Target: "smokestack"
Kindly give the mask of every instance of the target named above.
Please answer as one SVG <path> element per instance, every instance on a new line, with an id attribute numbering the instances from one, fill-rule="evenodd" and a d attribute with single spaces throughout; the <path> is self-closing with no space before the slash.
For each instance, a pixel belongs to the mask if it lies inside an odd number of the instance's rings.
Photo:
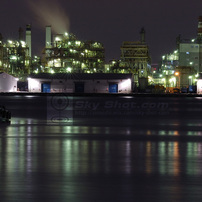
<path id="1" fill-rule="evenodd" d="M 31 50 L 31 25 L 29 24 L 27 25 L 26 26 L 26 43 L 29 48 L 29 53 L 28 51 L 30 58 L 32 56 L 31 53 L 32 53 Z"/>
<path id="2" fill-rule="evenodd" d="M 0 45 L 2 43 L 3 39 L 3 37 L 1 33 L 0 34 Z"/>
<path id="3" fill-rule="evenodd" d="M 198 19 L 198 36 L 201 37 L 202 37 L 202 16 L 199 16 Z"/>
<path id="4" fill-rule="evenodd" d="M 19 28 L 19 32 L 18 30 L 19 34 L 19 41 L 23 41 L 23 30 L 20 26 Z"/>
<path id="5" fill-rule="evenodd" d="M 46 26 L 46 42 L 45 46 L 46 48 L 50 48 L 52 43 L 51 36 L 51 26 L 49 25 L 50 26 Z"/>
<path id="6" fill-rule="evenodd" d="M 140 32 L 141 38 L 141 43 L 145 43 L 145 29 L 143 27 Z"/>

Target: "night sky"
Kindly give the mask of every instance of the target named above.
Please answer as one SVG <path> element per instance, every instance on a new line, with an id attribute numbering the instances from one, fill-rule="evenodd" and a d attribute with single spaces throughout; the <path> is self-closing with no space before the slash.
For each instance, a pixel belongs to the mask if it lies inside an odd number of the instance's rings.
<path id="1" fill-rule="evenodd" d="M 5 40 L 10 39 L 18 39 L 18 30 L 21 26 L 25 32 L 26 24 L 32 24 L 32 30 L 33 54 L 40 55 L 45 43 L 45 25 L 51 25 L 54 33 L 62 33 L 66 31 L 70 32 L 76 35 L 79 40 L 94 40 L 103 43 L 105 50 L 106 62 L 112 59 L 120 59 L 120 47 L 123 41 L 136 41 L 140 40 L 139 30 L 144 27 L 146 31 L 146 41 L 149 46 L 152 63 L 156 63 L 160 61 L 162 55 L 168 53 L 173 52 L 176 46 L 175 42 L 178 35 L 181 34 L 183 38 L 192 38 L 196 37 L 197 32 L 198 16 L 202 15 L 202 0 L 171 0 L 167 1 L 163 0 L 91 0 L 49 0 L 44 1 L 40 0 L 9 0 L 1 2 L 0 11 L 0 32 Z"/>

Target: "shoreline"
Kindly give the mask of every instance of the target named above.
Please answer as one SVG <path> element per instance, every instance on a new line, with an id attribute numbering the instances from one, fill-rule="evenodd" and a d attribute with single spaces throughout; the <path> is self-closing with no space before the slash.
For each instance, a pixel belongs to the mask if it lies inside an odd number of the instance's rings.
<path id="1" fill-rule="evenodd" d="M 68 93 L 64 92 L 48 93 L 44 93 L 38 92 L 40 93 L 30 92 L 0 92 L 0 96 L 13 96 L 11 95 L 25 96 L 29 95 L 36 96 L 48 96 L 59 95 L 57 96 L 64 95 L 71 96 L 86 97 L 84 96 L 91 97 L 118 97 L 122 96 L 139 97 L 202 97 L 202 94 L 192 93 L 170 93 L 160 94 L 142 93 Z"/>

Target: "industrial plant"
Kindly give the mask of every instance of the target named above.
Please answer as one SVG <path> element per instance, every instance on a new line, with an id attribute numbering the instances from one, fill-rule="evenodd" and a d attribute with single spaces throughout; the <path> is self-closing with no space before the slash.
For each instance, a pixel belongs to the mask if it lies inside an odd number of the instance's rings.
<path id="1" fill-rule="evenodd" d="M 30 74 L 30 69 L 32 64 L 31 45 L 31 25 L 27 25 L 26 30 L 26 38 L 24 42 L 23 32 L 23 28 L 19 28 L 19 36 L 18 40 L 12 41 L 14 40 L 8 40 L 5 42 L 3 42 L 3 37 L 0 33 L 0 72 L 4 72 L 20 78 L 23 79 L 28 75 Z"/>
<path id="2" fill-rule="evenodd" d="M 80 76 L 80 78 L 71 77 L 84 86 L 85 82 L 80 75 L 92 74 L 91 77 L 85 76 L 85 78 L 98 79 L 97 82 L 104 78 L 111 85 L 105 84 L 104 90 L 99 86 L 103 90 L 97 90 L 97 85 L 92 91 L 109 92 L 110 86 L 121 83 L 112 79 L 121 80 L 121 74 L 130 74 L 131 85 L 130 86 L 131 90 L 120 89 L 117 85 L 115 92 L 161 92 L 172 92 L 172 88 L 177 88 L 182 92 L 194 92 L 199 76 L 202 71 L 202 16 L 198 17 L 198 27 L 197 36 L 192 39 L 183 39 L 180 34 L 176 39 L 176 48 L 173 52 L 162 56 L 161 64 L 156 68 L 152 67 L 148 44 L 145 39 L 146 32 L 143 27 L 140 31 L 140 39 L 137 41 L 123 41 L 120 47 L 120 58 L 111 60 L 107 64 L 105 61 L 105 51 L 104 46 L 101 42 L 90 40 L 85 41 L 79 40 L 73 33 L 62 33 L 52 34 L 51 25 L 45 26 L 45 41 L 41 56 L 32 56 L 32 27 L 30 24 L 26 25 L 25 37 L 22 28 L 19 28 L 19 33 L 18 40 L 4 40 L 0 33 L 0 71 L 15 78 L 21 82 L 29 82 L 27 78 L 40 78 L 42 83 L 38 80 L 37 89 L 31 89 L 31 91 L 39 91 L 44 92 L 44 84 L 43 80 L 47 79 L 47 75 L 55 74 L 60 78 L 71 78 L 67 75 L 75 74 Z M 21 90 L 14 85 L 5 89 L 15 89 L 14 91 Z M 65 83 L 62 88 L 58 87 L 57 89 L 68 89 Z M 48 82 L 49 90 L 53 88 L 49 84 L 52 82 Z M 72 86 L 71 92 L 76 91 Z M 100 76 L 110 74 L 110 76 Z M 45 79 L 41 78 L 42 74 Z M 112 74 L 116 74 L 115 78 Z M 0 87 L 1 91 L 4 90 Z M 36 76 L 38 73 L 39 77 Z M 86 92 L 86 90 L 81 91 Z"/>
<path id="3" fill-rule="evenodd" d="M 99 42 L 90 40 L 85 42 L 78 40 L 74 34 L 66 33 L 53 35 L 53 40 L 52 42 L 51 26 L 46 26 L 46 40 L 44 60 L 43 59 L 44 65 L 44 72 L 55 73 L 89 73 L 104 72 L 104 62 L 105 58 L 104 53 L 104 49 L 103 45 Z"/>
<path id="4" fill-rule="evenodd" d="M 43 54 L 40 58 L 36 56 L 32 57 L 31 29 L 31 25 L 26 25 L 26 31 L 25 42 L 23 39 L 23 29 L 19 27 L 19 40 L 14 41 L 8 40 L 5 42 L 3 42 L 3 38 L 4 37 L 0 36 L 0 71 L 5 72 L 12 75 L 17 77 L 23 80 L 31 73 L 39 73 L 43 72 L 48 73 L 72 73 L 76 72 L 83 73 L 104 72 L 104 48 L 102 44 L 98 42 L 94 41 L 79 41 L 75 35 L 67 33 L 61 34 L 57 34 L 52 36 L 51 30 L 51 26 L 46 26 L 46 40 L 43 52 Z"/>
<path id="5" fill-rule="evenodd" d="M 140 40 L 138 41 L 124 41 L 120 49 L 121 49 L 121 58 L 118 60 L 113 60 L 110 65 L 110 71 L 117 73 L 132 73 L 134 77 L 134 88 L 138 87 L 141 89 L 145 89 L 148 85 L 148 77 L 151 73 L 151 59 L 149 53 L 149 48 L 145 41 L 145 30 L 143 27 L 140 32 Z"/>
<path id="6" fill-rule="evenodd" d="M 162 56 L 162 61 L 161 66 L 159 71 L 153 72 L 153 82 L 157 82 L 164 86 L 168 88 L 171 87 L 176 87 L 180 89 L 188 89 L 189 91 L 193 91 L 193 87 L 195 88 L 197 80 L 199 79 L 199 75 L 202 71 L 202 16 L 198 16 L 198 23 L 197 34 L 195 38 L 189 39 L 184 39 L 180 34 L 176 39 L 176 50 L 173 51 L 173 53 L 167 54 Z"/>

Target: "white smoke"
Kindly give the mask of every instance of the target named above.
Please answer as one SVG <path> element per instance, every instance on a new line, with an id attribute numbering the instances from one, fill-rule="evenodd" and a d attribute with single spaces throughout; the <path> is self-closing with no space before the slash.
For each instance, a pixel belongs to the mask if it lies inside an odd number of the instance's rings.
<path id="1" fill-rule="evenodd" d="M 55 0 L 47 1 L 49 0 L 39 1 L 33 0 L 28 2 L 30 8 L 35 15 L 36 20 L 38 25 L 44 28 L 47 25 L 51 25 L 53 32 L 54 32 L 58 34 L 62 34 L 65 32 L 69 32 L 70 23 L 69 18 L 67 14 L 60 4 Z"/>

